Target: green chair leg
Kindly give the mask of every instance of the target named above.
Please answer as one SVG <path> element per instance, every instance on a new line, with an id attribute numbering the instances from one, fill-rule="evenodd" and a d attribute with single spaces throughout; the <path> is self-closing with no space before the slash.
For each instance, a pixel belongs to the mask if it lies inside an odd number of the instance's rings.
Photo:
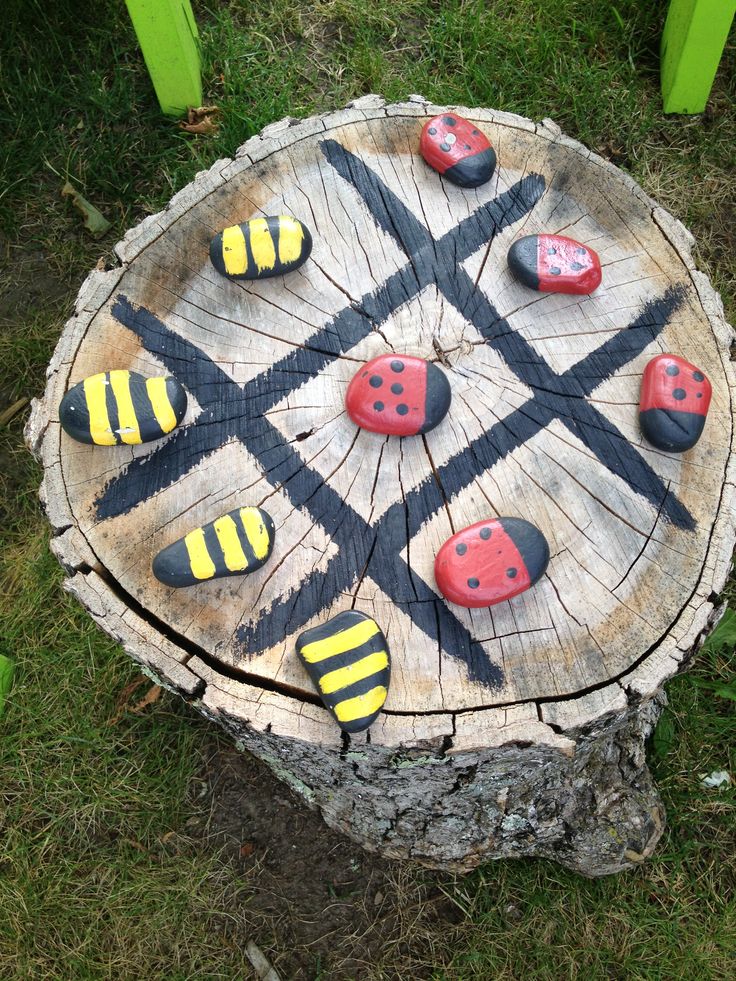
<path id="1" fill-rule="evenodd" d="M 665 113 L 700 113 L 705 108 L 736 9 L 736 0 L 671 0 L 661 42 L 661 88 Z"/>
<path id="2" fill-rule="evenodd" d="M 199 107 L 202 103 L 201 73 L 197 29 L 192 10 L 190 0 L 125 0 L 159 103 L 164 114 L 177 116 L 184 114 L 188 107 Z"/>
<path id="3" fill-rule="evenodd" d="M 10 659 L 0 654 L 0 718 L 3 714 L 6 697 L 10 690 L 12 681 L 14 664 Z"/>

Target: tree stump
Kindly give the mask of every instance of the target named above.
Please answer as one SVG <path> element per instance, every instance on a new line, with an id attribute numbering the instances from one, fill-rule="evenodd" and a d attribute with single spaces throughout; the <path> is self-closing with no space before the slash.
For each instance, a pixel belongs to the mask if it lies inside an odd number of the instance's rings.
<path id="1" fill-rule="evenodd" d="M 693 267 L 690 235 L 622 172 L 562 134 L 557 126 L 489 110 L 458 110 L 487 132 L 500 162 L 489 184 L 469 191 L 443 181 L 418 155 L 419 132 L 426 118 L 441 111 L 418 97 L 393 106 L 372 95 L 324 117 L 274 123 L 177 194 L 163 213 L 146 219 L 117 246 L 120 268 L 90 274 L 50 365 L 46 394 L 34 407 L 27 439 L 45 466 L 42 495 L 54 532 L 52 549 L 70 575 L 65 586 L 150 674 L 222 725 L 337 827 L 371 850 L 440 868 L 466 870 L 491 857 L 539 854 L 592 876 L 614 872 L 648 857 L 663 829 L 663 808 L 645 762 L 644 744 L 663 705 L 662 684 L 681 667 L 715 620 L 734 545 L 731 331 L 708 279 Z M 374 616 L 389 639 L 394 676 L 385 709 L 369 732 L 345 737 L 324 710 L 294 652 L 297 634 L 350 607 Z M 436 592 L 432 560 L 443 541 L 463 526 L 496 515 L 526 517 L 542 529 L 552 549 L 548 572 L 533 589 L 487 610 L 448 606 Z M 190 394 L 183 426 L 155 444 L 110 447 L 75 444 L 59 429 L 57 408 L 66 389 L 86 376 L 115 367 L 176 376 Z M 389 350 L 440 362 L 452 383 L 452 405 L 446 421 L 427 435 L 401 439 L 358 430 L 344 412 L 345 387 L 361 363 Z M 239 505 L 265 506 L 277 525 L 274 556 L 259 572 L 173 591 L 151 577 L 151 559 L 164 545 Z M 702 367 L 714 386 L 705 432 L 695 449 L 680 455 L 659 452 L 642 439 L 637 420 L 640 378 L 650 357 L 672 351 Z M 255 216 L 283 213 L 300 218 L 315 236 L 312 258 L 295 273 L 259 282 L 229 281 L 213 270 L 207 251 L 217 231 Z M 536 293 L 511 279 L 505 256 L 519 235 L 562 232 L 593 247 L 601 256 L 604 284 L 590 297 Z"/>

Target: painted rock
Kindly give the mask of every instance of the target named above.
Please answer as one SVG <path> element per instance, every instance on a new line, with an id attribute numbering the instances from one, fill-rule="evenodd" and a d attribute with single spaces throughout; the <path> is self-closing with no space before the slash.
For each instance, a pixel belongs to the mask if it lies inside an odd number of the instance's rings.
<path id="1" fill-rule="evenodd" d="M 376 718 L 386 699 L 390 680 L 390 659 L 386 639 L 375 620 L 353 609 L 338 614 L 325 624 L 305 631 L 296 640 L 296 650 L 325 706 L 345 732 L 356 733 L 369 727 Z"/>
<path id="2" fill-rule="evenodd" d="M 210 258 L 216 270 L 230 279 L 256 280 L 284 274 L 296 269 L 308 259 L 312 249 L 312 237 L 306 226 L 298 219 L 285 215 L 251 219 L 244 223 L 226 228 L 213 239 L 210 246 Z"/>
<path id="3" fill-rule="evenodd" d="M 153 573 L 160 582 L 173 587 L 189 586 L 206 580 L 250 573 L 262 567 L 271 555 L 275 536 L 273 520 L 265 510 L 257 507 L 243 507 L 232 511 L 201 527 L 197 528 L 159 552 L 153 560 Z"/>
<path id="4" fill-rule="evenodd" d="M 378 357 L 365 364 L 352 379 L 346 393 L 346 409 L 351 419 L 359 426 L 370 431 L 390 435 L 404 436 L 425 433 L 436 427 L 446 415 L 451 401 L 450 385 L 444 372 L 434 364 L 415 356 L 389 354 Z"/>
<path id="5" fill-rule="evenodd" d="M 474 124 L 454 113 L 450 112 L 431 118 L 423 127 L 420 139 L 420 151 L 424 159 L 431 167 L 454 183 L 462 187 L 473 188 L 481 185 L 491 179 L 496 163 L 496 155 L 488 139 Z"/>
<path id="6" fill-rule="evenodd" d="M 513 597 L 534 585 L 545 572 L 549 559 L 549 547 L 544 535 L 532 524 L 525 520 L 511 517 L 503 517 L 476 523 L 456 533 L 442 545 L 435 559 L 435 578 L 440 591 L 446 599 L 461 606 L 474 608 L 490 606 Z"/>
<path id="7" fill-rule="evenodd" d="M 592 293 L 600 284 L 602 276 L 600 261 L 596 251 L 566 236 L 542 234 L 523 237 L 512 244 L 508 254 L 508 264 L 514 276 L 527 286 L 539 291 L 586 295 Z"/>
<path id="8" fill-rule="evenodd" d="M 651 444 L 663 451 L 682 452 L 694 447 L 702 433 L 711 399 L 712 388 L 708 379 L 702 371 L 692 364 L 675 355 L 663 354 L 652 359 L 646 366 L 642 381 L 639 418 L 642 433 Z"/>
<path id="9" fill-rule="evenodd" d="M 187 408 L 187 395 L 180 383 L 172 376 L 147 378 L 129 370 L 113 370 L 88 377 L 74 386 L 64 395 L 59 408 L 59 418 L 62 428 L 74 439 L 84 443 L 110 446 L 121 444 L 139 444 L 158 439 L 170 432 L 181 422 Z"/>

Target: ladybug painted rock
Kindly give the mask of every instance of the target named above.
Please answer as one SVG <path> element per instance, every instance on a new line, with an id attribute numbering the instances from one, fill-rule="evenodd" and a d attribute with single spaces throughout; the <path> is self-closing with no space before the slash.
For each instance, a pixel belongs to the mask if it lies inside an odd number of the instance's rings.
<path id="1" fill-rule="evenodd" d="M 457 114 L 449 112 L 430 119 L 423 127 L 420 139 L 420 151 L 425 161 L 436 171 L 460 187 L 473 188 L 482 185 L 492 177 L 496 163 L 495 152 L 485 135 L 472 123 Z"/>
<path id="2" fill-rule="evenodd" d="M 510 517 L 502 517 L 476 523 L 458 532 L 443 544 L 435 559 L 435 577 L 439 590 L 448 601 L 466 607 L 474 608 L 487 607 L 511 598 L 533 586 L 544 574 L 549 561 L 549 546 L 542 532 L 527 520 Z"/>
<path id="3" fill-rule="evenodd" d="M 404 436 L 426 433 L 436 427 L 446 415 L 451 401 L 451 390 L 446 376 L 439 367 L 418 357 L 404 355 L 387 354 L 378 357 L 365 364 L 352 379 L 346 393 L 346 407 L 349 417 L 361 428 L 382 434 Z"/>
<path id="4" fill-rule="evenodd" d="M 656 357 L 648 363 L 643 374 L 640 403 L 639 419 L 642 433 L 651 444 L 662 450 L 673 452 L 682 452 L 694 447 L 702 433 L 711 399 L 712 388 L 708 379 L 702 371 L 692 364 L 675 355 L 665 354 Z"/>
<path id="5" fill-rule="evenodd" d="M 542 234 L 523 237 L 512 244 L 508 254 L 508 264 L 515 277 L 527 286 L 538 291 L 586 295 L 592 293 L 600 284 L 602 276 L 600 261 L 595 251 L 568 237 Z"/>

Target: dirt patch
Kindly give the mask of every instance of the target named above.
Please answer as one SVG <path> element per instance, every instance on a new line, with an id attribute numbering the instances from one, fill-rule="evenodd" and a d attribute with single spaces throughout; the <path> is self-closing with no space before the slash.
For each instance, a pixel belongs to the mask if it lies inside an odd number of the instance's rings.
<path id="1" fill-rule="evenodd" d="M 42 248 L 11 242 L 0 233 L 0 322 L 8 323 L 41 310 L 61 300 L 68 292 L 67 285 L 53 268 L 46 253 Z"/>
<path id="2" fill-rule="evenodd" d="M 243 948 L 250 939 L 260 945 L 283 978 L 370 979 L 400 977 L 419 979 L 432 977 L 445 958 L 437 946 L 463 915 L 440 888 L 453 878 L 371 855 L 342 835 L 328 828 L 317 811 L 312 811 L 258 760 L 214 740 L 207 748 L 199 785 L 203 810 L 188 822 L 187 831 L 212 848 L 223 849 L 223 856 L 238 868 L 244 887 L 236 902 L 245 904 L 244 921 L 226 926 L 232 942 Z M 391 965 L 389 974 L 382 965 Z"/>

